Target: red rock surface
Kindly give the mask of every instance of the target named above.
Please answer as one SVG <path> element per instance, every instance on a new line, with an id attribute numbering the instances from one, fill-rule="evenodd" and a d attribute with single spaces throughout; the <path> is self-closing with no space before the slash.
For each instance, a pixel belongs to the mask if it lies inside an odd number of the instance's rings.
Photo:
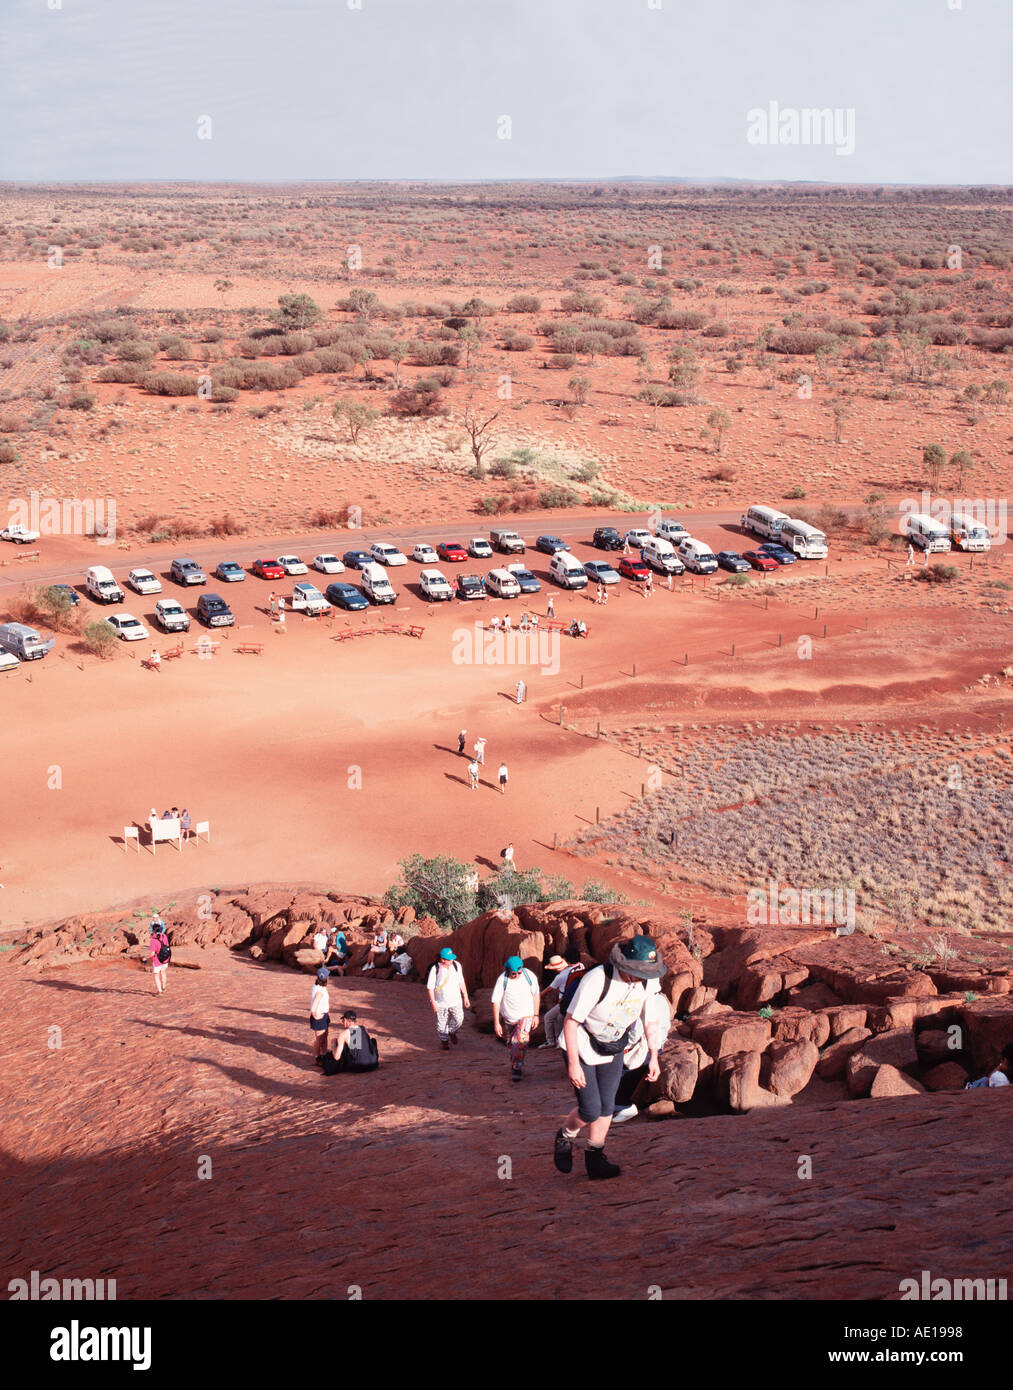
<path id="1" fill-rule="evenodd" d="M 367 1298 L 599 1298 L 605 1286 L 617 1297 L 644 1298 L 650 1284 L 677 1298 L 898 1298 L 898 1280 L 923 1268 L 965 1270 L 967 1231 L 975 1230 L 977 1266 L 1001 1269 L 1013 1240 L 1013 1215 L 1001 1202 L 980 1222 L 986 1176 L 1005 1172 L 1013 1095 L 1007 1090 L 778 1108 L 775 1114 L 630 1122 L 608 1142 L 624 1176 L 600 1187 L 587 1183 L 579 1161 L 569 1178 L 554 1172 L 549 1157 L 550 1138 L 570 1100 L 555 1052 L 531 1053 L 523 1087 L 511 1086 L 504 1049 L 466 1023 L 459 1049 L 441 1054 L 421 987 L 354 978 L 332 987 L 334 1005 L 351 1000 L 379 1039 L 384 1066 L 374 1076 L 325 1078 L 309 1065 L 308 979 L 287 969 L 218 950 L 204 953 L 200 969 L 171 969 L 169 994 L 155 998 L 149 977 L 127 961 L 90 962 L 66 970 L 4 972 L 3 1227 L 0 1264 L 7 1279 L 34 1269 L 116 1277 L 120 1298 L 344 1298 L 355 1283 Z M 562 1264 L 558 1248 L 580 1224 L 583 1258 Z M 812 1180 L 797 1178 L 799 1154 L 812 1155 Z M 320 1202 L 321 1184 L 340 1190 L 340 1203 Z M 213 1162 L 210 1181 L 196 1177 L 202 1154 Z M 62 1048 L 46 1047 L 53 1025 L 62 1029 Z M 503 1155 L 512 1160 L 512 1179 L 497 1177 Z"/>

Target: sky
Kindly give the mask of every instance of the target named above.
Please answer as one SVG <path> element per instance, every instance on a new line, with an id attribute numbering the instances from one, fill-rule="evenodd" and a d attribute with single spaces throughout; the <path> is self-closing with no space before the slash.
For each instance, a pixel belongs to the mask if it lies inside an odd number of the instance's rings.
<path id="1" fill-rule="evenodd" d="M 1011 0 L 0 0 L 0 181 L 174 181 L 606 179 L 622 177 L 935 184 L 1011 184 L 1013 15 Z M 835 121 L 804 144 L 793 112 L 827 110 Z"/>

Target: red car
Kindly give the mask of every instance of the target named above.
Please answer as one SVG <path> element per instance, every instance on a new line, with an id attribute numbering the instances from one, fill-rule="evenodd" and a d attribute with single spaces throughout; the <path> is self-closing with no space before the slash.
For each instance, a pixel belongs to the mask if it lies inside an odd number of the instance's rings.
<path id="1" fill-rule="evenodd" d="M 757 550 L 743 551 L 743 558 L 747 560 L 754 569 L 765 572 L 779 569 L 778 563 L 769 555 Z"/>
<path id="2" fill-rule="evenodd" d="M 459 543 L 445 542 L 438 545 L 437 554 L 441 560 L 452 562 L 464 562 L 469 558 L 466 548 Z"/>
<path id="3" fill-rule="evenodd" d="M 252 566 L 252 573 L 261 578 L 273 580 L 282 580 L 285 576 L 285 570 L 275 559 L 257 559 Z"/>
<path id="4" fill-rule="evenodd" d="M 650 572 L 649 568 L 642 560 L 638 560 L 628 556 L 623 556 L 619 562 L 618 568 L 620 575 L 636 581 L 645 581 L 649 578 Z"/>

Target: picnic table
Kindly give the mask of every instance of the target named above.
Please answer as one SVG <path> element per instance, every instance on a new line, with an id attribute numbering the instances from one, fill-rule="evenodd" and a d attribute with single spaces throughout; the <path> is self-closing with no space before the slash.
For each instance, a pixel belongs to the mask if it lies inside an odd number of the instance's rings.
<path id="1" fill-rule="evenodd" d="M 262 655 L 264 643 L 244 639 L 237 643 L 233 649 L 239 653 Z"/>

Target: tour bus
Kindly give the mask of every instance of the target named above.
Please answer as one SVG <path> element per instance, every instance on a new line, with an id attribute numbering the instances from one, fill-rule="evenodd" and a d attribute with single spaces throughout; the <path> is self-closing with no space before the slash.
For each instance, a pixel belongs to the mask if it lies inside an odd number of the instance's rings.
<path id="1" fill-rule="evenodd" d="M 942 552 L 951 550 L 950 536 L 946 526 L 928 514 L 911 514 L 906 519 L 906 536 L 912 544 L 927 552 Z"/>
<path id="2" fill-rule="evenodd" d="M 964 513 L 953 513 L 950 520 L 950 534 L 953 545 L 960 550 L 972 552 L 988 551 L 991 546 L 991 535 L 988 527 L 980 522 L 972 515 Z"/>
<path id="3" fill-rule="evenodd" d="M 828 554 L 828 543 L 826 535 L 817 528 L 803 521 L 790 517 L 782 523 L 780 530 L 780 543 L 801 558 L 812 559 L 826 559 Z"/>
<path id="4" fill-rule="evenodd" d="M 757 535 L 773 541 L 780 541 L 781 528 L 784 522 L 790 519 L 787 514 L 770 507 L 757 505 L 750 507 L 746 513 L 745 529 Z"/>

